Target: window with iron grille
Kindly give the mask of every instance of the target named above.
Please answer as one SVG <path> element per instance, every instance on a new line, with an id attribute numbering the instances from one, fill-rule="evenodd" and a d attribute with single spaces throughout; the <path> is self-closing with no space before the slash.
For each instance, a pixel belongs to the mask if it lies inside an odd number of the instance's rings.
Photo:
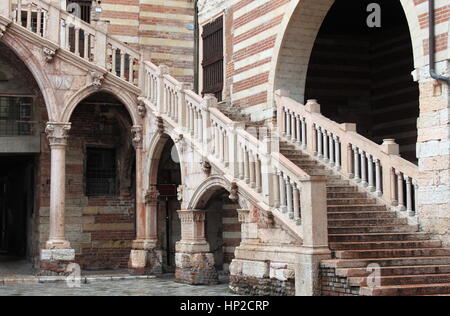
<path id="1" fill-rule="evenodd" d="M 33 126 L 34 122 L 32 120 L 33 98 L 29 97 L 0 96 L 0 136 L 28 136 L 33 134 Z"/>
<path id="2" fill-rule="evenodd" d="M 86 176 L 86 195 L 91 197 L 100 196 L 114 196 L 116 193 L 116 149 L 94 148 L 87 148 L 86 153 L 87 157 Z"/>
<path id="3" fill-rule="evenodd" d="M 220 102 L 222 99 L 222 94 L 224 82 L 224 73 L 223 69 L 224 65 L 223 40 L 223 16 L 210 23 L 203 27 L 203 32 L 202 36 L 203 42 L 203 59 L 202 63 L 203 71 L 203 95 L 208 94 L 214 94 Z"/>

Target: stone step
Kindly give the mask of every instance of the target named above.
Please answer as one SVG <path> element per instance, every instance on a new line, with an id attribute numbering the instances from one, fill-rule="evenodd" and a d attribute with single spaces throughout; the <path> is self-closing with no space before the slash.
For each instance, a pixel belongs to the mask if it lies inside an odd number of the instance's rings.
<path id="1" fill-rule="evenodd" d="M 354 250 L 375 250 L 390 249 L 429 248 L 438 248 L 442 246 L 442 242 L 438 240 L 417 240 L 415 241 L 385 241 L 379 242 L 344 242 L 330 243 L 330 247 L 333 251 Z"/>
<path id="2" fill-rule="evenodd" d="M 404 285 L 419 284 L 437 284 L 450 283 L 450 274 L 424 274 L 420 275 L 408 275 L 394 276 L 372 277 L 352 277 L 348 278 L 348 285 L 356 287 L 368 287 L 368 282 L 372 284 L 376 284 L 380 286 Z"/>
<path id="3" fill-rule="evenodd" d="M 410 248 L 412 249 L 391 249 L 363 250 L 356 250 L 336 251 L 334 256 L 338 259 L 357 259 L 380 258 L 386 258 L 409 257 L 435 257 L 450 256 L 450 249 L 446 248 L 426 248 L 416 249 Z"/>
<path id="4" fill-rule="evenodd" d="M 342 199 L 349 198 L 347 199 L 356 198 L 367 198 L 367 193 L 359 192 L 330 192 L 330 190 L 327 194 L 327 198 L 332 199 Z"/>
<path id="5" fill-rule="evenodd" d="M 351 193 L 358 192 L 356 187 L 354 187 L 346 185 L 331 184 L 327 184 L 327 192 L 338 193 Z"/>
<path id="6" fill-rule="evenodd" d="M 407 218 L 390 218 L 386 219 L 368 218 L 364 218 L 360 219 L 335 219 L 327 221 L 329 227 L 362 226 L 373 226 L 394 225 L 407 225 L 408 223 Z"/>
<path id="7" fill-rule="evenodd" d="M 411 225 L 387 225 L 385 226 L 359 226 L 361 227 L 356 226 L 352 227 L 353 226 L 341 227 L 330 227 L 328 230 L 329 234 L 344 234 L 367 233 L 381 233 L 404 232 L 418 232 L 418 225 L 413 226 Z"/>
<path id="8" fill-rule="evenodd" d="M 386 206 L 373 204 L 364 204 L 358 205 L 360 204 L 348 205 L 330 205 L 329 203 L 328 208 L 328 212 L 333 212 L 331 213 L 340 212 L 372 212 L 387 211 L 387 210 Z"/>
<path id="9" fill-rule="evenodd" d="M 376 199 L 374 198 L 331 198 L 327 199 L 328 205 L 376 205 Z"/>
<path id="10" fill-rule="evenodd" d="M 328 212 L 328 219 L 365 219 L 370 218 L 377 219 L 381 218 L 385 219 L 390 218 L 396 218 L 396 214 L 392 212 L 388 212 L 387 210 L 381 210 L 383 211 L 372 212 L 374 211 L 366 212 Z"/>
<path id="11" fill-rule="evenodd" d="M 435 265 L 450 265 L 450 256 L 445 256 L 441 257 L 411 257 L 389 258 L 377 258 L 355 259 L 340 259 L 326 260 L 322 262 L 322 265 L 327 268 L 366 268 L 366 270 L 369 266 L 376 265 L 381 267 L 400 266 L 412 266 Z"/>
<path id="12" fill-rule="evenodd" d="M 344 180 L 336 178 L 333 178 L 327 177 L 327 187 L 338 187 L 336 186 L 345 187 L 351 187 L 350 184 L 351 183 L 347 180 Z M 351 192 L 353 191 L 349 191 L 347 192 Z M 356 191 L 356 186 L 355 189 Z"/>
<path id="13" fill-rule="evenodd" d="M 366 287 L 362 287 L 360 290 L 360 295 L 363 296 L 410 296 L 427 295 L 442 294 L 446 294 L 450 292 L 450 284 L 446 283 L 441 284 L 425 284 L 403 285 L 397 285 L 376 287 L 372 288 Z"/>
<path id="14" fill-rule="evenodd" d="M 363 234 L 329 234 L 329 242 L 362 242 L 369 241 L 367 242 L 376 241 L 406 241 L 423 240 L 430 239 L 429 234 L 418 232 L 420 233 L 413 233 L 404 232 L 400 233 L 373 233 L 367 234 L 369 233 Z"/>
<path id="15" fill-rule="evenodd" d="M 411 275 L 434 274 L 450 274 L 450 265 L 418 265 L 414 266 L 399 266 L 381 267 L 379 271 L 379 276 L 394 276 Z M 365 268 L 340 268 L 336 269 L 336 275 L 340 277 L 367 277 L 373 274 L 373 270 Z"/>

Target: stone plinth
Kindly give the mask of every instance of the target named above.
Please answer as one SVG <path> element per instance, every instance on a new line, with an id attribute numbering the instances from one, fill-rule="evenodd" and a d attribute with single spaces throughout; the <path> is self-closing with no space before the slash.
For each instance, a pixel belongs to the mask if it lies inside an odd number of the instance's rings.
<path id="1" fill-rule="evenodd" d="M 40 260 L 38 272 L 37 274 L 41 276 L 66 276 L 70 275 L 72 271 L 67 269 L 69 265 L 75 261 L 75 249 L 41 249 Z"/>

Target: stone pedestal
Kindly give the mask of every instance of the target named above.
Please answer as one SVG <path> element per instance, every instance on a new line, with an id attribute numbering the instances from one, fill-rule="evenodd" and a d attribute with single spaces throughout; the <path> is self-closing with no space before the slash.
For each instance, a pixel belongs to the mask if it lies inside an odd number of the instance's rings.
<path id="1" fill-rule="evenodd" d="M 205 211 L 188 210 L 190 211 L 178 211 L 181 220 L 182 230 L 182 240 L 176 244 L 176 282 L 194 285 L 205 285 L 218 284 L 218 274 L 215 268 L 214 256 L 211 252 L 210 247 L 205 238 Z"/>
<path id="2" fill-rule="evenodd" d="M 320 271 L 320 262 L 323 260 L 331 259 L 331 253 L 328 248 L 316 249 L 302 248 L 301 253 L 297 257 L 297 262 L 295 266 L 295 280 L 296 296 L 321 296 Z"/>
<path id="3" fill-rule="evenodd" d="M 68 266 L 75 261 L 75 249 L 41 249 L 39 268 L 37 274 L 41 276 L 66 276 L 70 275 L 72 271 L 68 270 Z"/>
<path id="4" fill-rule="evenodd" d="M 133 241 L 133 248 L 130 255 L 129 264 L 130 274 L 140 275 L 163 274 L 163 269 L 162 263 L 163 261 L 162 256 L 162 252 L 159 248 L 156 241 Z"/>

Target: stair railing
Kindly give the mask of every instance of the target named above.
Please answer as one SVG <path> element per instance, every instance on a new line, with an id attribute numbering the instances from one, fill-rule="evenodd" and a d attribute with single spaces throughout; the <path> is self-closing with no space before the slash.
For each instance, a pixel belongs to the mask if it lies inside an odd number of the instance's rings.
<path id="1" fill-rule="evenodd" d="M 272 212 L 274 216 L 313 248 L 317 245 L 323 246 L 328 244 L 327 235 L 326 178 L 322 176 L 312 177 L 279 153 L 279 145 L 277 139 L 270 137 L 259 139 L 245 130 L 245 124 L 231 120 L 217 108 L 217 100 L 213 95 L 200 96 L 189 90 L 187 85 L 178 82 L 168 74 L 167 67 L 162 65 L 158 67 L 150 62 L 144 62 L 143 95 L 140 100 L 146 104 L 156 116 L 161 118 L 177 128 L 203 158 L 223 173 L 224 177 L 236 184 L 240 191 L 245 193 L 249 200 L 263 210 Z M 314 223 L 322 223 L 313 229 L 302 223 Z"/>
<path id="2" fill-rule="evenodd" d="M 323 163 L 341 173 L 369 192 L 381 198 L 389 205 L 400 211 L 406 211 L 409 216 L 415 216 L 417 207 L 417 182 L 419 171 L 417 166 L 400 157 L 399 146 L 393 139 L 386 139 L 381 146 L 362 136 L 356 132 L 356 125 L 347 123 L 339 124 L 327 118 L 321 114 L 320 106 L 316 100 L 309 100 L 306 105 L 301 104 L 290 98 L 288 91 L 278 90 L 276 96 L 278 133 L 281 137 L 315 157 Z"/>
<path id="3" fill-rule="evenodd" d="M 119 78 L 138 87 L 139 71 L 139 66 L 141 58 L 141 54 L 137 51 L 111 36 L 107 32 L 107 24 L 104 22 L 97 22 L 90 24 L 69 13 L 50 1 L 36 0 L 2 0 L 0 6 L 1 14 L 6 17 L 10 18 L 15 24 L 25 28 L 41 37 L 46 39 L 56 44 L 62 49 L 66 50 L 83 59 L 105 69 Z"/>

